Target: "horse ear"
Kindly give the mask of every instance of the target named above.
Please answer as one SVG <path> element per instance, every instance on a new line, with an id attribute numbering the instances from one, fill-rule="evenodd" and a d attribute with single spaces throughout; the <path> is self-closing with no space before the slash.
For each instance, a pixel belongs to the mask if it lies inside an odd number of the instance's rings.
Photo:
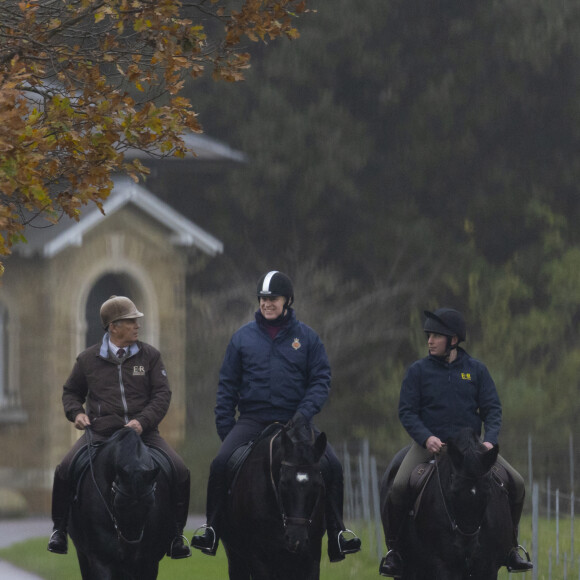
<path id="1" fill-rule="evenodd" d="M 281 438 L 281 443 L 283 451 L 285 456 L 288 456 L 291 452 L 293 448 L 293 444 L 291 438 L 287 432 L 285 427 L 280 430 Z"/>
<path id="2" fill-rule="evenodd" d="M 150 483 L 154 481 L 157 477 L 160 471 L 160 467 L 156 465 L 156 467 L 148 471 L 147 474 L 146 478 L 145 478 L 147 483 Z"/>
<path id="3" fill-rule="evenodd" d="M 449 441 L 446 446 L 447 452 L 454 466 L 459 469 L 463 463 L 463 455 L 453 442 L 454 441 Z"/>
<path id="4" fill-rule="evenodd" d="M 496 444 L 490 449 L 485 452 L 483 456 L 484 462 L 486 467 L 487 467 L 486 471 L 490 469 L 495 463 L 499 454 L 499 445 Z"/>
<path id="5" fill-rule="evenodd" d="M 316 439 L 314 446 L 316 461 L 319 461 L 326 449 L 327 443 L 327 438 L 325 433 L 321 432 Z"/>

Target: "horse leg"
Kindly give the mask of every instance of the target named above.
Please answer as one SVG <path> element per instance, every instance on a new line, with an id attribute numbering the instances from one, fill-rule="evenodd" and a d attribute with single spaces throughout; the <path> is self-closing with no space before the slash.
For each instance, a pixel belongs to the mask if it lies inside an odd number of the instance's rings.
<path id="1" fill-rule="evenodd" d="M 476 568 L 470 577 L 470 580 L 497 580 L 498 578 L 499 569 L 492 564 Z"/>
<path id="2" fill-rule="evenodd" d="M 86 555 L 78 550 L 77 551 L 77 556 L 82 579 L 85 580 L 91 580 L 91 569 L 89 561 Z"/>
<path id="3" fill-rule="evenodd" d="M 320 569 L 319 560 L 317 561 L 308 560 L 301 564 L 298 569 L 290 572 L 290 574 L 281 576 L 283 580 L 296 580 L 298 577 L 301 580 L 320 580 Z"/>
<path id="4" fill-rule="evenodd" d="M 156 580 L 158 576 L 159 562 L 155 560 L 148 560 L 140 564 L 138 572 L 135 573 L 135 580 Z"/>
<path id="5" fill-rule="evenodd" d="M 232 550 L 228 550 L 226 547 L 226 551 L 228 560 L 228 566 L 229 580 L 252 580 L 249 570 L 244 560 L 244 558 L 237 554 Z"/>
<path id="6" fill-rule="evenodd" d="M 428 571 L 428 573 L 425 577 L 426 579 L 439 580 L 463 580 L 464 576 L 462 570 L 453 570 L 449 568 L 449 566 L 438 558 L 436 558 L 432 569 Z"/>
<path id="7" fill-rule="evenodd" d="M 115 580 L 115 576 L 110 566 L 100 561 L 93 558 L 94 559 L 86 559 L 86 567 L 84 571 L 81 564 L 81 571 L 83 580 Z"/>

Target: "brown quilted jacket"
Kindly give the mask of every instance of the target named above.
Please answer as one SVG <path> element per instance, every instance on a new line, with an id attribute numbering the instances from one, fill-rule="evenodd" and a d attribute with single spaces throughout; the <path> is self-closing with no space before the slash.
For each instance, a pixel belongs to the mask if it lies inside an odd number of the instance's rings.
<path id="1" fill-rule="evenodd" d="M 79 413 L 85 413 L 89 416 L 94 432 L 107 435 L 134 419 L 139 420 L 144 432 L 155 430 L 168 411 L 171 398 L 171 392 L 165 368 L 159 351 L 149 344 L 137 341 L 138 353 L 128 356 L 121 364 L 109 351 L 105 339 L 102 345 L 97 344 L 79 354 L 72 371 L 63 388 L 62 400 L 66 416 L 71 423 Z"/>

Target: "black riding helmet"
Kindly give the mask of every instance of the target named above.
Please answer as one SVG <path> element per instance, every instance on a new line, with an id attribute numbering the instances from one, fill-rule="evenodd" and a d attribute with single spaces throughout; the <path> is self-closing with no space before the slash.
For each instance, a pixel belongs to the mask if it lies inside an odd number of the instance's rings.
<path id="1" fill-rule="evenodd" d="M 466 340 L 466 324 L 462 314 L 457 310 L 450 308 L 440 308 L 432 312 L 428 311 L 424 311 L 426 319 L 424 325 L 424 332 L 432 332 L 450 337 L 457 336 L 459 342 Z"/>
<path id="2" fill-rule="evenodd" d="M 424 311 L 425 317 L 424 329 L 425 333 L 435 333 L 447 336 L 447 344 L 446 355 L 461 342 L 466 339 L 466 324 L 462 314 L 455 309 L 443 307 L 438 309 L 433 312 L 428 311 Z M 453 336 L 457 336 L 458 340 L 456 345 L 452 346 L 451 341 Z"/>
<path id="3" fill-rule="evenodd" d="M 286 297 L 285 309 L 287 308 L 293 303 L 294 299 L 293 287 L 292 282 L 287 275 L 279 271 L 270 271 L 262 276 L 259 281 L 257 287 L 257 297 L 275 297 L 282 296 Z"/>

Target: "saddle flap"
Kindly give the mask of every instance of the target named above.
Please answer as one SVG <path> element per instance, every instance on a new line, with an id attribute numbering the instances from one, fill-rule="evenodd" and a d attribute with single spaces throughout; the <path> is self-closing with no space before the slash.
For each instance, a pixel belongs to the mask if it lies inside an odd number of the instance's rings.
<path id="1" fill-rule="evenodd" d="M 413 470 L 410 475 L 409 481 L 409 485 L 412 492 L 419 493 L 427 482 L 430 476 L 434 470 L 434 462 L 431 462 L 426 463 L 422 463 L 416 466 Z"/>
<path id="2" fill-rule="evenodd" d="M 423 491 L 435 470 L 435 464 L 433 460 L 427 463 L 422 463 L 416 466 L 411 473 L 409 480 L 409 484 L 411 492 L 415 497 L 413 513 L 415 518 L 417 515 L 420 507 Z"/>
<path id="3" fill-rule="evenodd" d="M 69 468 L 68 477 L 71 488 L 75 490 L 74 498 L 78 498 L 78 492 L 80 484 L 91 463 L 96 456 L 99 447 L 86 445 L 78 450 L 72 460 Z"/>
<path id="4" fill-rule="evenodd" d="M 269 437 L 273 437 L 279 433 L 282 427 L 280 423 L 274 423 L 269 425 L 253 440 L 240 446 L 234 450 L 229 458 L 226 466 L 227 484 L 228 489 L 233 489 L 238 473 L 253 449 L 260 441 Z"/>
<path id="5" fill-rule="evenodd" d="M 504 466 L 497 462 L 493 466 L 491 470 L 492 476 L 492 480 L 501 488 L 507 493 L 509 492 L 510 479 L 507 471 Z"/>

